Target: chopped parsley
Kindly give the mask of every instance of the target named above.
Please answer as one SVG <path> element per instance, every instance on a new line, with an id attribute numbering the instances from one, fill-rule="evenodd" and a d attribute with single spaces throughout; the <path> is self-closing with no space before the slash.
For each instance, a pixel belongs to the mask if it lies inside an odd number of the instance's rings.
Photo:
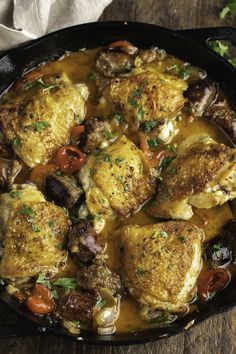
<path id="1" fill-rule="evenodd" d="M 20 210 L 20 214 L 25 215 L 31 216 L 35 214 L 34 213 L 32 209 L 26 204 L 24 204 L 22 208 Z"/>
<path id="2" fill-rule="evenodd" d="M 158 122 L 155 120 L 151 120 L 149 121 L 145 121 L 144 124 L 144 129 L 146 133 L 148 133 L 157 126 Z"/>
<path id="3" fill-rule="evenodd" d="M 36 283 L 37 283 L 41 284 L 49 289 L 53 288 L 52 287 L 50 281 L 46 279 L 44 274 L 39 274 L 38 279 L 37 277 Z"/>
<path id="4" fill-rule="evenodd" d="M 51 125 L 46 121 L 37 121 L 39 122 L 34 122 L 33 124 L 25 126 L 24 129 L 27 133 L 27 131 L 29 128 L 33 128 L 36 131 L 40 132 L 44 130 Z"/>
<path id="5" fill-rule="evenodd" d="M 111 140 L 115 138 L 115 136 L 112 132 L 108 130 L 104 130 L 103 135 L 104 133 L 104 135 L 107 140 Z"/>
<path id="6" fill-rule="evenodd" d="M 107 303 L 106 300 L 101 298 L 101 299 L 98 300 L 96 304 L 97 308 L 100 309 L 105 307 Z"/>
<path id="7" fill-rule="evenodd" d="M 45 81 L 41 78 L 38 79 L 31 82 L 26 83 L 24 87 L 24 88 L 29 89 L 39 86 L 43 87 L 43 92 L 45 92 L 54 88 L 58 87 L 59 85 L 58 83 L 54 83 L 50 84 L 51 83 L 45 83 Z"/>
<path id="8" fill-rule="evenodd" d="M 58 294 L 56 289 L 55 289 L 51 291 L 51 293 L 54 299 L 58 300 L 59 298 Z"/>
<path id="9" fill-rule="evenodd" d="M 15 147 L 19 147 L 21 145 L 21 141 L 20 138 L 17 137 L 13 139 L 13 144 Z"/>
<path id="10" fill-rule="evenodd" d="M 115 159 L 115 163 L 118 165 L 122 163 L 125 159 L 121 157 L 119 157 Z"/>
<path id="11" fill-rule="evenodd" d="M 57 172 L 56 170 L 56 175 L 59 176 L 63 175 L 62 174 L 62 173 L 59 169 Z"/>
<path id="12" fill-rule="evenodd" d="M 31 226 L 33 231 L 36 232 L 40 232 L 40 228 L 36 225 L 32 223 Z"/>
<path id="13" fill-rule="evenodd" d="M 138 276 L 138 277 L 142 278 L 140 277 L 144 277 L 147 272 L 148 271 L 144 269 L 139 267 L 139 269 L 138 267 L 136 272 Z"/>
<path id="14" fill-rule="evenodd" d="M 112 158 L 111 155 L 107 154 L 104 154 L 103 157 L 103 161 L 108 162 L 112 163 L 110 162 L 112 162 Z"/>
<path id="15" fill-rule="evenodd" d="M 126 179 L 125 178 L 122 174 L 121 176 L 118 176 L 118 180 L 122 182 Z"/>
<path id="16" fill-rule="evenodd" d="M 55 225 L 55 221 L 53 220 L 51 220 L 48 222 L 48 226 L 51 228 L 53 228 Z"/>
<path id="17" fill-rule="evenodd" d="M 163 141 L 162 140 L 158 138 L 153 138 L 155 139 L 149 139 L 147 140 L 148 144 L 149 147 L 152 148 L 156 148 L 159 146 L 157 145 L 163 144 Z"/>
<path id="18" fill-rule="evenodd" d="M 179 239 L 182 243 L 186 243 L 186 239 L 184 235 L 183 237 L 182 235 L 178 237 Z"/>
<path id="19" fill-rule="evenodd" d="M 185 80 L 188 78 L 189 78 L 191 70 L 191 66 L 189 65 L 185 65 L 187 66 L 184 66 L 180 69 L 179 74 L 182 79 Z"/>
<path id="20" fill-rule="evenodd" d="M 124 184 L 124 191 L 127 192 L 129 191 L 129 186 L 126 182 L 126 184 Z"/>
<path id="21" fill-rule="evenodd" d="M 175 168 L 177 167 L 173 167 L 169 170 L 170 174 L 174 175 L 175 174 L 176 174 L 177 169 Z"/>
<path id="22" fill-rule="evenodd" d="M 220 251 L 222 244 L 219 242 L 213 245 L 213 250 L 217 252 Z"/>
<path id="23" fill-rule="evenodd" d="M 234 15 L 236 15 L 236 0 L 227 0 L 225 5 L 224 7 L 219 14 L 220 19 L 226 19 L 224 18 L 228 15 L 227 14 L 231 12 Z"/>
<path id="24" fill-rule="evenodd" d="M 177 157 L 174 156 L 166 156 L 166 158 L 165 156 L 161 162 L 160 167 L 161 171 L 162 170 L 166 169 L 167 167 L 172 161 L 173 160 Z"/>
<path id="25" fill-rule="evenodd" d="M 116 114 L 115 112 L 113 116 L 115 120 L 119 123 L 123 123 L 124 122 L 124 118 L 122 114 L 117 112 Z"/>
<path id="26" fill-rule="evenodd" d="M 17 198 L 21 196 L 23 192 L 21 191 L 11 191 L 9 194 L 12 199 L 13 199 Z"/>
<path id="27" fill-rule="evenodd" d="M 164 231 L 160 231 L 160 236 L 164 238 L 167 238 L 168 237 L 168 233 Z"/>
<path id="28" fill-rule="evenodd" d="M 76 283 L 76 278 L 60 278 L 56 280 L 53 284 L 54 285 L 59 286 L 64 288 L 73 290 L 75 289 L 77 284 Z"/>
<path id="29" fill-rule="evenodd" d="M 128 101 L 133 108 L 138 108 L 139 107 L 138 104 L 137 100 L 131 97 L 130 98 L 129 96 Z"/>
<path id="30" fill-rule="evenodd" d="M 140 107 L 137 114 L 137 120 L 140 121 L 143 119 L 145 113 L 145 109 L 142 107 Z"/>
<path id="31" fill-rule="evenodd" d="M 88 79 L 91 83 L 92 82 L 96 81 L 97 77 L 97 73 L 93 71 L 93 72 L 89 74 Z"/>

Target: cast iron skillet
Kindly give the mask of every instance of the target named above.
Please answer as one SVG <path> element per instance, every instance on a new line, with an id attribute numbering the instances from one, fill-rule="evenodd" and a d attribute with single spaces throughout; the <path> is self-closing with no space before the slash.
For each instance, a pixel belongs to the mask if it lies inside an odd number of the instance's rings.
<path id="1" fill-rule="evenodd" d="M 236 29 L 229 27 L 224 27 L 197 29 L 175 31 L 152 25 L 142 23 L 122 22 L 106 22 L 104 23 L 94 23 L 70 27 L 45 36 L 4 54 L 0 58 L 0 94 L 9 87 L 16 77 L 24 71 L 34 67 L 38 64 L 60 56 L 67 51 L 74 51 L 84 47 L 88 48 L 100 46 L 116 40 L 125 39 L 141 47 L 148 47 L 155 45 L 182 59 L 205 69 L 212 78 L 219 82 L 232 101 L 236 102 L 236 70 L 223 58 L 208 48 L 207 43 L 208 39 L 230 39 L 236 46 Z M 216 314 L 224 312 L 236 305 L 236 279 L 233 279 L 225 291 L 201 308 L 200 312 L 190 314 L 165 328 L 151 329 L 136 333 L 120 333 L 104 336 L 88 332 L 83 332 L 78 336 L 70 334 L 60 326 L 56 327 L 49 324 L 47 320 L 34 315 L 10 296 L 4 289 L 0 289 L 0 298 L 19 313 L 37 324 L 29 323 L 28 327 L 22 326 L 9 328 L 9 332 L 5 331 L 3 335 L 28 335 L 36 334 L 38 326 L 44 331 L 64 337 L 80 340 L 86 343 L 108 345 L 118 345 L 144 343 L 153 341 L 179 333 L 191 327 Z M 236 206 L 231 208 L 236 211 Z"/>

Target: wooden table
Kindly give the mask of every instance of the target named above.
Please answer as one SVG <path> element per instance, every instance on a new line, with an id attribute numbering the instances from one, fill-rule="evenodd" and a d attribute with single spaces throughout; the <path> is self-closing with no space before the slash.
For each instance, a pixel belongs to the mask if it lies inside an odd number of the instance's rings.
<path id="1" fill-rule="evenodd" d="M 222 315 L 219 315 L 184 333 L 168 339 L 144 345 L 120 347 L 107 347 L 83 345 L 82 344 L 58 338 L 50 335 L 9 339 L 0 339 L 0 353 L 3 354 L 44 354 L 48 353 L 53 354 L 60 354 L 65 353 L 72 354 L 76 353 L 85 354 L 106 354 L 111 353 L 118 354 L 146 354 L 162 353 L 165 354 L 189 354 L 224 354 L 236 353 L 236 309 Z M 106 9 L 101 19 L 105 21 L 112 20 L 128 20 L 152 23 L 171 28 L 182 28 L 201 27 L 225 25 L 236 25 L 236 17 L 230 16 L 225 20 L 221 21 L 218 15 L 225 2 L 224 0 L 114 0 L 112 4 Z M 11 323 L 17 320 L 15 314 L 9 311 L 6 307 L 1 305 L 0 310 L 0 323 Z"/>

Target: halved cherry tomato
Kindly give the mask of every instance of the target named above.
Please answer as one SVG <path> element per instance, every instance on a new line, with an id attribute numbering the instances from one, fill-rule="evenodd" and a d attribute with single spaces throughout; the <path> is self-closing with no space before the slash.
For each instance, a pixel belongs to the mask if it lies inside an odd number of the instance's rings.
<path id="1" fill-rule="evenodd" d="M 85 129 L 83 125 L 78 125 L 80 126 L 74 126 L 71 130 L 71 137 L 73 141 L 74 142 L 78 142 L 81 135 L 84 131 Z"/>
<path id="2" fill-rule="evenodd" d="M 85 154 L 80 150 L 74 146 L 64 146 L 59 149 L 56 156 L 56 163 L 60 170 L 65 173 L 71 174 L 79 170 L 85 161 Z"/>
<path id="3" fill-rule="evenodd" d="M 116 41 L 111 43 L 106 47 L 109 49 L 113 49 L 118 48 L 124 52 L 128 54 L 133 55 L 138 51 L 138 48 L 136 47 L 131 43 L 125 40 L 119 40 L 121 41 Z"/>
<path id="4" fill-rule="evenodd" d="M 32 71 L 30 72 L 24 76 L 20 78 L 15 82 L 14 87 L 14 88 L 18 89 L 22 87 L 22 86 L 34 81 L 37 80 L 43 76 L 43 73 L 39 71 Z"/>
<path id="5" fill-rule="evenodd" d="M 26 304 L 29 310 L 34 313 L 43 315 L 52 312 L 55 306 L 55 302 L 54 301 L 51 293 L 49 289 L 40 284 L 36 284 L 31 293 L 28 299 Z"/>
<path id="6" fill-rule="evenodd" d="M 226 270 L 222 268 L 220 268 L 212 269 L 214 268 L 206 270 L 202 270 L 199 276 L 197 286 L 199 299 L 204 302 L 206 302 L 209 298 L 209 293 L 215 292 L 218 291 L 223 290 L 228 283 L 230 279 L 230 275 L 229 274 Z"/>
<path id="7" fill-rule="evenodd" d="M 47 164 L 45 165 L 40 165 L 34 168 L 31 173 L 29 179 L 31 182 L 35 183 L 38 187 L 42 189 L 44 182 L 47 176 L 54 174 L 57 170 L 57 166 L 54 164 Z"/>

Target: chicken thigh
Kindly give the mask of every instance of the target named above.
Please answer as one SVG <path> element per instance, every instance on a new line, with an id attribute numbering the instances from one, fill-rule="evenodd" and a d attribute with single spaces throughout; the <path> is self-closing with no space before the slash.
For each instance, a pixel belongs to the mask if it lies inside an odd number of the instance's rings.
<path id="1" fill-rule="evenodd" d="M 148 213 L 154 217 L 181 219 L 185 220 L 190 219 L 193 214 L 192 207 L 209 209 L 215 206 L 220 205 L 236 197 L 236 150 L 225 145 L 216 142 L 208 136 L 200 135 L 195 135 L 188 138 L 181 143 L 178 150 L 177 158 L 171 162 L 162 175 L 162 180 L 158 185 L 156 198 L 148 208 Z"/>
<path id="2" fill-rule="evenodd" d="M 19 278 L 30 277 L 35 276 L 42 272 L 51 276 L 58 272 L 59 268 L 65 265 L 67 257 L 67 251 L 63 249 L 63 244 L 66 236 L 69 230 L 69 221 L 66 214 L 63 209 L 53 204 L 46 201 L 42 193 L 32 186 L 26 185 L 19 189 L 15 184 L 15 188 L 9 193 L 5 193 L 0 196 L 0 237 L 4 246 L 3 251 L 3 256 L 0 263 L 0 277 L 7 278 L 13 280 Z"/>
<path id="3" fill-rule="evenodd" d="M 197 278 L 201 268 L 201 245 L 204 235 L 203 231 L 194 225 L 184 221 L 170 221 L 156 224 L 152 224 L 144 226 L 136 225 L 131 225 L 125 226 L 119 230 L 121 241 L 121 269 L 125 286 L 128 287 L 130 294 L 137 299 L 140 304 L 150 306 L 150 308 L 177 313 L 185 312 L 187 308 L 186 304 L 195 296 Z"/>
<path id="4" fill-rule="evenodd" d="M 17 91 L 17 95 L 13 98 L 5 105 L 0 106 L 0 123 L 3 132 L 7 139 L 11 142 L 15 152 L 30 168 L 42 164 L 46 164 L 52 156 L 53 152 L 61 146 L 68 143 L 70 134 L 71 127 L 77 123 L 81 122 L 85 114 L 85 102 L 88 95 L 88 89 L 83 83 L 76 88 L 64 73 L 46 80 L 40 79 L 35 81 Z"/>

